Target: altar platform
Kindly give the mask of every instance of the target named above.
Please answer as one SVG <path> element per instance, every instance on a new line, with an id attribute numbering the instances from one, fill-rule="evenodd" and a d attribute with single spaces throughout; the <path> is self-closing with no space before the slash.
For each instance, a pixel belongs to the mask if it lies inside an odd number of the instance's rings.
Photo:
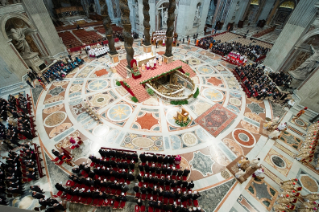
<path id="1" fill-rule="evenodd" d="M 156 65 L 156 69 L 155 67 L 154 70 L 148 69 L 150 70 L 141 71 L 141 77 L 137 79 L 129 78 L 128 78 L 122 81 L 126 83 L 130 86 L 130 89 L 134 95 L 135 95 L 139 102 L 142 102 L 146 100 L 150 97 L 143 85 L 140 83 L 153 77 L 158 76 L 180 66 L 181 66 L 183 71 L 190 74 L 190 77 L 194 77 L 196 75 L 195 73 L 189 65 L 179 60 L 177 60 L 165 65 L 164 63 L 160 66 Z M 119 64 L 115 67 L 118 74 L 119 74 L 124 78 L 128 77 L 127 76 L 126 67 L 128 62 L 124 59 L 125 60 L 121 60 Z"/>

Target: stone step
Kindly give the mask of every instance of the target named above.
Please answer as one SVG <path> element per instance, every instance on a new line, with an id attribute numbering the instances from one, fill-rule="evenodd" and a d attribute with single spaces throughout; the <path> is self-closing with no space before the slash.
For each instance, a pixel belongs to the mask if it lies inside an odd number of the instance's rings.
<path id="1" fill-rule="evenodd" d="M 28 85 L 24 82 L 20 82 L 15 84 L 14 84 L 4 87 L 0 88 L 0 95 L 3 95 L 11 93 L 17 92 L 28 87 Z"/>
<path id="2" fill-rule="evenodd" d="M 314 117 L 318 115 L 318 113 L 310 109 L 307 109 L 305 113 L 305 114 L 302 115 L 302 118 L 305 119 L 310 120 L 314 118 Z M 301 110 L 306 106 L 301 105 L 296 103 L 290 110 L 294 115 L 295 115 Z"/>

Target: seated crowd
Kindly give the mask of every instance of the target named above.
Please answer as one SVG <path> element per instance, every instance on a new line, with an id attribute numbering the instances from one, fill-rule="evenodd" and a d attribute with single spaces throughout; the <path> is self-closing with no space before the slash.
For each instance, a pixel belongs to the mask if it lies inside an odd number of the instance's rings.
<path id="1" fill-rule="evenodd" d="M 73 61 L 71 56 L 69 56 L 69 59 L 66 58 L 64 63 L 62 60 L 60 60 L 56 62 L 51 66 L 49 67 L 47 71 L 43 72 L 42 75 L 48 84 L 49 83 L 55 80 L 60 81 L 70 72 L 74 69 L 80 65 L 84 63 L 84 62 L 81 58 L 80 60 L 77 56 Z"/>
<path id="2" fill-rule="evenodd" d="M 30 186 L 30 188 L 32 191 L 32 197 L 39 200 L 39 205 L 41 205 L 41 209 L 39 210 L 45 209 L 47 208 L 46 212 L 55 212 L 56 210 L 65 211 L 65 207 L 62 205 L 62 201 L 59 202 L 59 201 L 55 199 L 50 197 L 46 199 L 43 191 L 39 186 L 35 185 L 34 186 Z"/>
<path id="3" fill-rule="evenodd" d="M 193 182 L 188 183 L 187 180 L 190 170 L 181 170 L 179 166 L 180 158 L 173 156 L 144 153 L 139 156 L 141 162 L 138 167 L 140 173 L 135 177 L 138 172 L 135 168 L 139 160 L 136 151 L 100 148 L 99 152 L 102 157 L 90 156 L 91 163 L 84 162 L 77 167 L 72 169 L 73 174 L 69 176 L 70 180 L 64 186 L 61 182 L 54 185 L 59 192 L 54 197 L 59 197 L 73 203 L 78 203 L 100 207 L 111 207 L 114 209 L 121 209 L 125 207 L 126 201 L 128 201 L 126 194 L 129 189 L 129 184 L 136 179 L 140 182 L 135 184 L 133 189 L 136 193 L 137 207 L 143 206 L 143 201 L 148 199 L 149 210 L 164 211 L 170 210 L 174 211 L 190 211 L 188 207 L 193 211 L 202 211 L 198 206 L 197 198 L 199 198 L 201 194 L 191 190 L 195 187 Z"/>
<path id="4" fill-rule="evenodd" d="M 66 184 L 66 188 L 61 183 L 57 183 L 55 186 L 59 191 L 57 195 L 66 200 L 72 202 L 95 206 L 111 206 L 114 208 L 124 208 L 126 200 L 126 193 L 129 189 L 128 186 L 131 181 L 135 179 L 134 174 L 133 176 L 135 164 L 138 160 L 137 153 L 132 151 L 117 150 L 111 149 L 99 149 L 102 158 L 98 158 L 94 156 L 90 156 L 92 163 L 88 164 L 83 163 L 78 167 L 72 169 L 73 174 L 69 176 L 70 180 Z"/>
<path id="5" fill-rule="evenodd" d="M 32 148 L 30 143 L 20 144 L 21 149 L 19 155 L 16 151 L 9 150 L 8 155 L 5 163 L 0 162 L 0 204 L 7 205 L 6 199 L 6 195 L 9 197 L 23 195 L 25 191 L 23 185 L 25 182 L 29 182 L 33 180 L 38 180 L 38 167 L 36 155 L 33 148 Z"/>
<path id="6" fill-rule="evenodd" d="M 267 54 L 267 52 L 271 49 L 263 47 L 262 46 L 249 44 L 250 45 L 244 45 L 238 42 L 235 42 L 235 41 L 231 43 L 223 42 L 225 43 L 219 43 L 215 45 L 212 46 L 212 51 L 223 56 L 228 55 L 231 51 L 235 51 L 242 55 L 246 56 L 249 59 L 253 61 L 255 61 L 262 56 Z"/>
<path id="7" fill-rule="evenodd" d="M 165 156 L 153 154 L 149 154 L 142 153 L 140 157 L 141 162 L 138 166 L 140 172 L 136 177 L 139 183 L 135 183 L 133 189 L 136 193 L 137 202 L 139 207 L 142 207 L 144 201 L 148 200 L 148 211 L 167 211 L 172 210 L 173 212 L 180 211 L 180 212 L 187 211 L 201 211 L 200 207 L 198 207 L 197 199 L 201 195 L 196 191 L 191 191 L 194 187 L 193 180 L 189 183 L 187 182 L 187 178 L 191 170 L 186 169 L 182 170 L 179 165 L 180 161 L 180 156 L 171 156 L 167 155 Z"/>
<path id="8" fill-rule="evenodd" d="M 210 48 L 214 45 L 216 45 L 221 42 L 220 40 L 216 41 L 215 39 L 214 41 L 214 37 L 205 37 L 203 38 L 202 38 L 199 40 L 197 45 L 202 48 L 206 49 Z"/>
<path id="9" fill-rule="evenodd" d="M 9 149 L 14 149 L 14 146 L 19 147 L 20 145 L 19 141 L 22 139 L 32 139 L 34 136 L 34 132 L 33 119 L 29 112 L 29 101 L 21 94 L 19 94 L 19 98 L 15 98 L 15 97 L 9 94 L 8 101 L 4 99 L 0 98 L 0 116 L 3 122 L 7 122 L 7 126 L 0 121 L 0 137 Z"/>
<path id="10" fill-rule="evenodd" d="M 76 56 L 74 60 L 69 54 L 69 58 L 66 58 L 64 63 L 61 59 L 57 61 L 49 67 L 46 71 L 43 71 L 42 76 L 41 76 L 34 71 L 33 70 L 28 72 L 28 76 L 30 80 L 29 82 L 28 78 L 26 81 L 29 86 L 33 88 L 33 85 L 30 83 L 37 79 L 40 85 L 46 90 L 46 88 L 45 83 L 49 84 L 51 82 L 56 80 L 59 81 L 63 80 L 66 76 L 67 74 L 80 65 L 84 63 L 84 60 L 77 57 Z"/>
<path id="11" fill-rule="evenodd" d="M 257 63 L 253 63 L 255 64 L 245 66 L 237 67 L 234 70 L 235 75 L 238 80 L 242 82 L 242 85 L 248 97 L 252 96 L 258 99 L 258 100 L 268 98 L 272 98 L 273 101 L 276 102 L 284 101 L 288 95 L 288 93 L 282 92 L 280 92 L 278 88 L 279 84 L 278 85 L 269 78 L 264 72 L 264 66 L 259 68 Z M 280 85 L 282 85 L 282 82 L 280 82 Z M 282 76 L 286 76 L 284 75 L 279 75 Z M 276 78 L 277 80 L 277 75 Z"/>

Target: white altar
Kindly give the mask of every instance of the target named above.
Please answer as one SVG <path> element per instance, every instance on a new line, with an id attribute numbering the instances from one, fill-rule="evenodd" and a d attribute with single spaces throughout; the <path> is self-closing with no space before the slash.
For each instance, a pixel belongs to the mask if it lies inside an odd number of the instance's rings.
<path id="1" fill-rule="evenodd" d="M 137 62 L 137 66 L 140 67 L 141 67 L 144 62 L 144 64 L 145 66 L 150 59 L 154 59 L 155 57 L 156 56 L 152 54 L 152 52 L 149 53 L 146 53 L 135 57 L 135 59 Z"/>

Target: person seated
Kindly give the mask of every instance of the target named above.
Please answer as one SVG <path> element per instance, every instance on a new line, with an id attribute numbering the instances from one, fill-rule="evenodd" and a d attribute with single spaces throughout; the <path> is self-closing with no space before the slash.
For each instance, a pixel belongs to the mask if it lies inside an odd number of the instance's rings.
<path id="1" fill-rule="evenodd" d="M 30 186 L 30 189 L 33 191 L 35 191 L 43 194 L 45 192 L 41 189 L 40 188 L 38 185 L 32 185 L 34 186 Z"/>
<path id="2" fill-rule="evenodd" d="M 32 197 L 38 199 L 44 198 L 43 199 L 46 197 L 42 194 L 40 193 L 38 193 L 34 191 L 33 193 L 32 191 Z"/>

